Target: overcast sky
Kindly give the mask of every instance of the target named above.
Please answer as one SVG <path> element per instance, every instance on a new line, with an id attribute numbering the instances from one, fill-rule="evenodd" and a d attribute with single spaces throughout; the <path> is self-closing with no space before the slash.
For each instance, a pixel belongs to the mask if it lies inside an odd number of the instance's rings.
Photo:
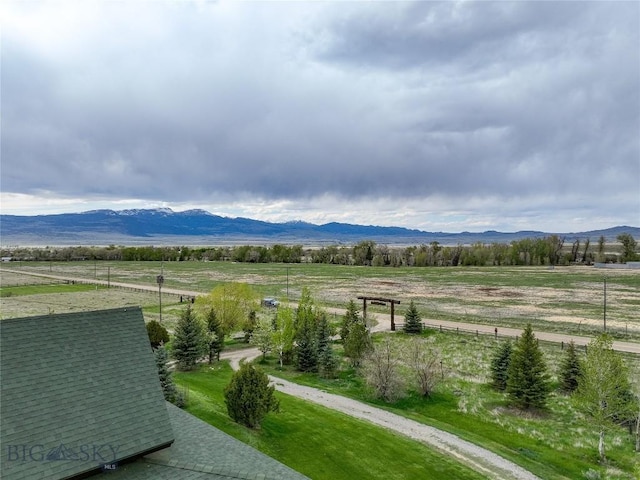
<path id="1" fill-rule="evenodd" d="M 640 226 L 640 2 L 256 2 L 138 1 L 30 2 L 4 1 L 1 6 L 1 212 L 24 215 L 111 209 L 170 207 L 177 211 L 200 207 L 215 214 L 280 222 L 294 220 L 404 226 L 430 231 L 539 230 L 550 232 L 581 231 L 618 225 Z"/>

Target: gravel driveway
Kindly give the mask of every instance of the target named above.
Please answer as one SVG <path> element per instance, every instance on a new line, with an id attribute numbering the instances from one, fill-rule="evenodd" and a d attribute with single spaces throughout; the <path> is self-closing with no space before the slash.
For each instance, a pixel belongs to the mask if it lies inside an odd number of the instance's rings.
<path id="1" fill-rule="evenodd" d="M 509 461 L 492 452 L 449 433 L 370 405 L 338 395 L 328 393 L 315 388 L 299 385 L 280 378 L 269 376 L 271 381 L 278 391 L 297 397 L 375 424 L 431 446 L 444 453 L 455 457 L 462 463 L 491 478 L 498 479 L 538 479 L 538 477 Z M 241 360 L 252 360 L 262 354 L 258 349 L 251 348 L 237 351 L 223 353 L 221 357 L 230 361 L 232 368 L 237 369 Z"/>

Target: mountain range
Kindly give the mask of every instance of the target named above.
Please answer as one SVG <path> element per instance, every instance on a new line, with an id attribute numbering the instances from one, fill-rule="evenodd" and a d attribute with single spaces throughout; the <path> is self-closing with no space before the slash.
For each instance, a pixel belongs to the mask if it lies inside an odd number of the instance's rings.
<path id="1" fill-rule="evenodd" d="M 635 238 L 640 238 L 640 227 L 619 226 L 601 230 L 567 233 L 557 232 L 521 231 L 508 233 L 494 231 L 453 233 L 424 231 L 399 227 L 388 227 L 330 222 L 320 225 L 300 221 L 275 223 L 243 218 L 234 218 L 219 216 L 203 210 L 190 210 L 176 213 L 170 209 L 140 209 L 136 210 L 95 210 L 86 212 L 30 216 L 0 215 L 0 242 L 3 246 L 20 245 L 135 245 L 140 244 L 197 245 L 252 244 L 271 244 L 278 243 L 312 245 L 354 243 L 364 240 L 371 240 L 385 244 L 418 244 L 436 241 L 444 245 L 468 244 L 477 242 L 488 243 L 498 242 L 505 243 L 524 238 L 537 238 L 555 234 L 565 237 L 565 241 L 590 238 L 593 242 L 603 235 L 609 241 L 614 240 L 621 233 L 629 233 Z"/>

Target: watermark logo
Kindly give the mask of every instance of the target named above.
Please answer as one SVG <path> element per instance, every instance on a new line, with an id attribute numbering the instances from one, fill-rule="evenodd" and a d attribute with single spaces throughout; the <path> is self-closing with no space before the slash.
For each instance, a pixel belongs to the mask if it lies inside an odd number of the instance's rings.
<path id="1" fill-rule="evenodd" d="M 114 470 L 117 464 L 116 459 L 120 445 L 102 444 L 92 444 L 68 445 L 62 443 L 53 447 L 48 447 L 41 444 L 23 444 L 9 445 L 5 446 L 5 457 L 6 461 L 24 462 L 42 462 L 73 461 L 94 462 L 99 464 L 103 470 Z"/>

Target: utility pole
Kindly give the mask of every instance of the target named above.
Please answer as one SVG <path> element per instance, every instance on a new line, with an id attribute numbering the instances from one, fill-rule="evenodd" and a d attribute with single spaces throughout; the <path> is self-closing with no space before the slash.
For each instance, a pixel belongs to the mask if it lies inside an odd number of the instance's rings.
<path id="1" fill-rule="evenodd" d="M 606 276 L 603 278 L 604 282 L 604 293 L 603 312 L 603 322 L 604 332 L 606 332 L 607 331 L 606 326 L 606 303 L 607 285 L 607 281 Z"/>
<path id="2" fill-rule="evenodd" d="M 164 279 L 163 275 L 162 274 L 157 276 L 156 280 L 158 284 L 159 290 L 159 312 L 160 316 L 159 323 L 163 322 L 162 321 L 162 311 L 161 290 Z"/>

